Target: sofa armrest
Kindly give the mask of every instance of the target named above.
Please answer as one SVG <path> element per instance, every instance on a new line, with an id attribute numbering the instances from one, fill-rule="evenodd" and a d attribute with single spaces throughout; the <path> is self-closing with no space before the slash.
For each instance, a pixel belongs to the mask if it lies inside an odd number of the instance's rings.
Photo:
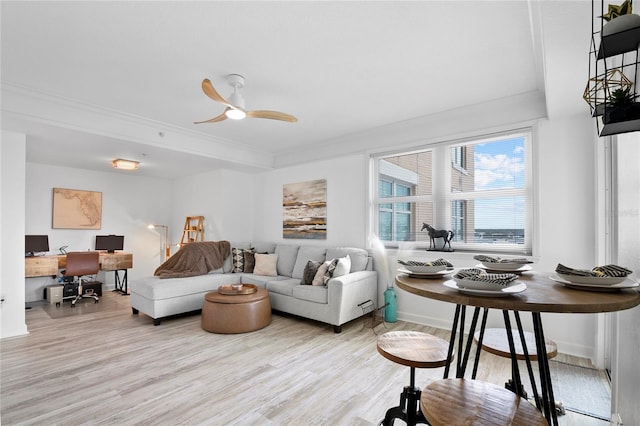
<path id="1" fill-rule="evenodd" d="M 328 290 L 328 303 L 331 307 L 331 324 L 336 325 L 340 325 L 363 314 L 362 309 L 359 305 L 368 300 L 370 300 L 377 304 L 378 284 L 378 275 L 376 271 L 358 271 L 334 278 L 330 279 L 327 284 Z"/>

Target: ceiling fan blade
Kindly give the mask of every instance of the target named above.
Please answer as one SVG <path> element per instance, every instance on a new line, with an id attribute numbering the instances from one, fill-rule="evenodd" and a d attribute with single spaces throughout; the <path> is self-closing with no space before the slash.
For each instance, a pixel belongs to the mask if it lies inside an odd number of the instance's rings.
<path id="1" fill-rule="evenodd" d="M 217 92 L 209 79 L 204 79 L 202 83 L 202 89 L 205 94 L 212 99 L 228 107 L 233 106 Z"/>
<path id="2" fill-rule="evenodd" d="M 298 121 L 296 117 L 288 114 L 276 111 L 262 110 L 258 110 L 254 111 L 246 111 L 247 117 L 256 118 L 261 118 L 279 120 L 293 123 Z"/>
<path id="3" fill-rule="evenodd" d="M 223 121 L 227 119 L 226 112 L 226 111 L 230 109 L 230 108 L 227 107 L 223 113 L 221 114 L 220 115 L 208 120 L 196 122 L 194 122 L 194 124 L 213 123 Z"/>

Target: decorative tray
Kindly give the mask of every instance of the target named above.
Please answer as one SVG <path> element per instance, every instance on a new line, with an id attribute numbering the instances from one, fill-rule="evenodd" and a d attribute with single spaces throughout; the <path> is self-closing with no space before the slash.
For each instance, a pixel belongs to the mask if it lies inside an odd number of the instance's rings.
<path id="1" fill-rule="evenodd" d="M 242 295 L 251 294 L 257 292 L 257 286 L 253 284 L 242 284 L 241 288 L 237 289 L 233 288 L 232 285 L 225 285 L 219 286 L 218 291 L 220 294 L 227 295 Z"/>

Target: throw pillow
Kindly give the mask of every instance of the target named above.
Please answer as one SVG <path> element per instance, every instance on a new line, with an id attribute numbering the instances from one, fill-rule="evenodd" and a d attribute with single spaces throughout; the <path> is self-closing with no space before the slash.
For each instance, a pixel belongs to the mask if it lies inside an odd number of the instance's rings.
<path id="1" fill-rule="evenodd" d="M 349 273 L 350 272 L 351 264 L 351 260 L 349 255 L 344 256 L 346 257 L 339 258 L 336 266 L 333 272 L 332 277 L 337 277 L 345 275 Z"/>
<path id="2" fill-rule="evenodd" d="M 327 262 L 324 262 L 319 266 L 315 276 L 312 282 L 313 287 L 314 286 L 321 286 L 325 285 L 324 277 L 328 267 L 330 261 L 325 261 Z"/>
<path id="3" fill-rule="evenodd" d="M 231 253 L 232 251 L 232 273 L 244 272 L 244 251 L 247 249 L 236 248 L 232 248 Z"/>
<path id="4" fill-rule="evenodd" d="M 255 264 L 254 268 L 253 273 L 257 275 L 270 276 L 277 276 L 277 266 L 278 254 L 264 254 L 256 253 L 254 256 L 255 260 Z"/>
<path id="5" fill-rule="evenodd" d="M 255 265 L 255 256 L 254 258 L 255 253 L 252 251 L 245 250 L 243 253 L 244 264 L 243 267 L 243 272 L 248 273 L 253 273 Z"/>
<path id="6" fill-rule="evenodd" d="M 328 281 L 332 278 L 336 267 L 338 263 L 339 259 L 333 259 L 329 261 L 326 272 L 325 272 L 323 280 L 324 280 L 324 285 L 326 285 Z"/>
<path id="7" fill-rule="evenodd" d="M 306 265 L 304 269 L 303 275 L 301 281 L 301 285 L 311 285 L 316 274 L 318 269 L 322 263 L 317 261 L 309 260 Z"/>

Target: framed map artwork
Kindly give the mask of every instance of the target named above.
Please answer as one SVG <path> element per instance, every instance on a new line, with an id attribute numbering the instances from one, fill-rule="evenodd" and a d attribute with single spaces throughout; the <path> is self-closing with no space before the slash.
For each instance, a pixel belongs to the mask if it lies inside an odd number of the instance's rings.
<path id="1" fill-rule="evenodd" d="M 55 229 L 101 229 L 102 201 L 102 193 L 100 192 L 60 188 L 53 188 L 53 214 L 52 227 Z"/>
<path id="2" fill-rule="evenodd" d="M 327 181 L 325 179 L 283 185 L 283 238 L 300 239 L 326 239 L 327 231 Z"/>

